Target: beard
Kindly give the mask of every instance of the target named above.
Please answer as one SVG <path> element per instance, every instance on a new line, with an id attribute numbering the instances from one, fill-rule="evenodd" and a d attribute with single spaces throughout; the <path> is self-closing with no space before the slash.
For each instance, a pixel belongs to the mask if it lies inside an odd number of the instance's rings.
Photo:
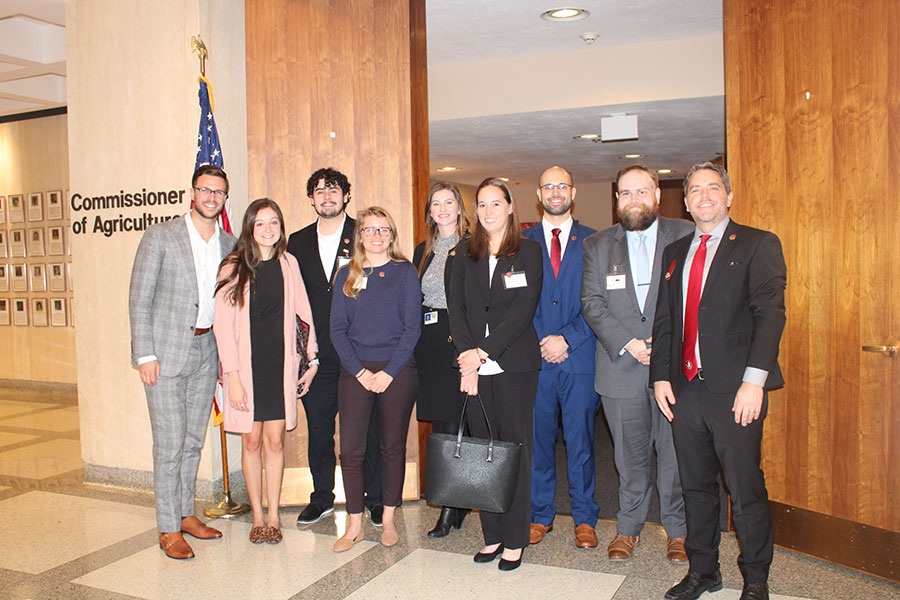
<path id="1" fill-rule="evenodd" d="M 571 200 L 567 200 L 562 204 L 557 207 L 552 206 L 549 201 L 545 202 L 542 201 L 542 206 L 545 213 L 556 216 L 566 214 L 570 210 L 571 206 Z"/>
<path id="2" fill-rule="evenodd" d="M 331 218 L 340 215 L 343 211 L 346 205 L 347 204 L 341 201 L 335 204 L 334 207 L 326 209 L 321 209 L 317 206 L 314 205 L 314 209 L 319 217 L 326 218 Z"/>
<path id="3" fill-rule="evenodd" d="M 656 219 L 658 215 L 658 205 L 654 204 L 652 208 L 641 204 L 637 210 L 631 210 L 630 207 L 625 209 L 617 208 L 617 216 L 622 227 L 627 231 L 643 231 L 650 227 Z"/>

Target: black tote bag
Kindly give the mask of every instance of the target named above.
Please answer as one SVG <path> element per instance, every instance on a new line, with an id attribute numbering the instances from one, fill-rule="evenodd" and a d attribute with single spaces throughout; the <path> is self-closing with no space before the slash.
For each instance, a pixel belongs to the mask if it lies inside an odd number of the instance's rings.
<path id="1" fill-rule="evenodd" d="M 516 486 L 523 444 L 511 442 L 494 441 L 491 424 L 479 395 L 478 400 L 488 426 L 489 439 L 474 438 L 463 436 L 465 413 L 468 395 L 464 400 L 458 435 L 433 433 L 428 437 L 425 479 L 426 498 L 430 504 L 480 510 L 497 513 L 506 513 L 511 506 Z"/>

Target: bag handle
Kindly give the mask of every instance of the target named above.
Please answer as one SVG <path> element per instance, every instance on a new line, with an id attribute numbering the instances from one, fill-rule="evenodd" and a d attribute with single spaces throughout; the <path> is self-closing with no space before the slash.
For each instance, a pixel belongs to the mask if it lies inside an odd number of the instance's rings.
<path id="1" fill-rule="evenodd" d="M 453 458 L 461 458 L 461 450 L 465 417 L 466 407 L 470 394 L 464 394 L 463 403 L 457 437 L 457 441 Z M 491 425 L 482 400 L 480 394 L 476 394 L 488 428 L 489 436 L 489 442 L 487 452 L 486 462 L 493 463 L 493 457 L 494 443 Z"/>

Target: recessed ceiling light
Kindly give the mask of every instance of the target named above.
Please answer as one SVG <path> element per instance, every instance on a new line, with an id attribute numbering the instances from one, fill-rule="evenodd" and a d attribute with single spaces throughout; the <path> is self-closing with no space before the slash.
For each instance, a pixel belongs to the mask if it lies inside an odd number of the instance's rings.
<path id="1" fill-rule="evenodd" d="M 669 174 L 673 172 L 673 170 L 671 169 L 658 169 L 658 174 Z"/>
<path id="2" fill-rule="evenodd" d="M 573 137 L 573 139 L 580 140 L 595 140 L 600 138 L 600 134 L 592 133 L 590 134 L 583 134 L 576 136 Z"/>
<path id="3" fill-rule="evenodd" d="M 498 179 L 504 182 L 508 182 L 509 180 L 509 178 L 507 177 L 498 177 Z"/>
<path id="4" fill-rule="evenodd" d="M 634 159 L 635 158 L 640 158 L 642 155 L 638 153 L 634 153 L 636 154 L 628 154 L 624 155 L 624 158 Z"/>
<path id="5" fill-rule="evenodd" d="M 565 7 L 567 8 L 558 8 L 545 11 L 541 14 L 541 18 L 552 22 L 573 21 L 581 20 L 587 18 L 591 13 L 585 9 Z"/>
<path id="6" fill-rule="evenodd" d="M 437 172 L 450 172 L 454 171 L 459 170 L 457 167 L 451 166 L 446 166 L 436 169 Z"/>

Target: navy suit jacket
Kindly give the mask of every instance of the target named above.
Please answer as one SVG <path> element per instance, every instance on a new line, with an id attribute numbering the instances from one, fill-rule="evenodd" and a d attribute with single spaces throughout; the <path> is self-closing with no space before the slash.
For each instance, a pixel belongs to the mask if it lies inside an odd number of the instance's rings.
<path id="1" fill-rule="evenodd" d="M 542 223 L 525 230 L 523 236 L 540 244 L 542 251 L 544 274 L 540 298 L 534 318 L 534 325 L 539 341 L 548 335 L 563 335 L 569 345 L 569 357 L 557 366 L 566 372 L 588 374 L 594 372 L 594 360 L 596 343 L 594 334 L 582 316 L 580 295 L 583 264 L 584 240 L 597 231 L 575 221 L 572 226 L 562 259 L 558 276 L 554 278 Z M 550 364 L 542 360 L 542 365 L 545 369 Z"/>

